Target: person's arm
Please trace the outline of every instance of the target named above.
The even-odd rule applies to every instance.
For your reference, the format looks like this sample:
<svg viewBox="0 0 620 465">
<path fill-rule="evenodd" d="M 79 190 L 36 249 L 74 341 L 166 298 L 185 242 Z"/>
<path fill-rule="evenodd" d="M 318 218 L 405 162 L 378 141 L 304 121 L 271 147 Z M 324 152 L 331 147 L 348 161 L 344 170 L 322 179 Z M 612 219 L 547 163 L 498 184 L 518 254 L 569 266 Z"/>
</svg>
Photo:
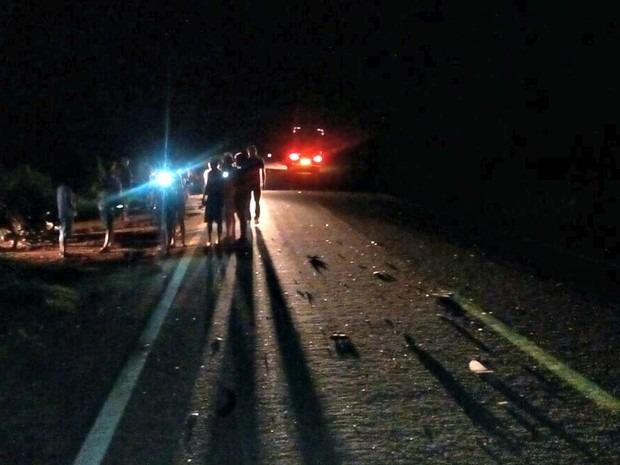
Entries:
<svg viewBox="0 0 620 465">
<path fill-rule="evenodd" d="M 208 179 L 208 173 L 205 173 L 204 176 L 205 181 L 205 185 L 202 198 L 201 203 L 204 207 L 205 204 L 205 198 L 207 197 L 208 193 L 209 184 Z"/>
<path fill-rule="evenodd" d="M 261 167 L 260 173 L 261 171 L 261 189 L 265 189 L 264 188 L 266 184 L 266 171 L 265 166 L 263 161 Z"/>
</svg>

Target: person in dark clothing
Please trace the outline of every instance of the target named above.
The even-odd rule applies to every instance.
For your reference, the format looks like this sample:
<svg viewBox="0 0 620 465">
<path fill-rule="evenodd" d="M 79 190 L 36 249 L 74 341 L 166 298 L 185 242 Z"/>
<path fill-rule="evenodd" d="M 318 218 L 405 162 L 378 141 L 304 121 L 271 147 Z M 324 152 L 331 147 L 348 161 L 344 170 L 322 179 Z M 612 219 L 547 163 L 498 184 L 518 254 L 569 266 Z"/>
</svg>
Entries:
<svg viewBox="0 0 620 465">
<path fill-rule="evenodd" d="M 225 237 L 229 240 L 234 240 L 236 235 L 235 205 L 234 201 L 235 191 L 235 177 L 236 171 L 232 154 L 226 153 L 223 158 L 222 167 L 221 166 L 224 180 L 224 201 L 223 210 L 226 235 Z"/>
<path fill-rule="evenodd" d="M 261 193 L 266 181 L 266 172 L 264 162 L 258 155 L 256 146 L 250 144 L 246 150 L 248 157 L 245 169 L 249 171 L 248 176 L 250 195 L 253 194 L 255 205 L 255 213 L 254 220 L 258 225 L 261 211 L 260 206 Z"/>
<path fill-rule="evenodd" d="M 219 167 L 219 160 L 212 160 L 208 162 L 209 169 L 206 178 L 206 182 L 201 204 L 205 207 L 204 220 L 207 224 L 208 240 L 206 244 L 209 248 L 212 244 L 212 235 L 213 223 L 215 222 L 217 226 L 217 238 L 216 245 L 220 243 L 222 234 L 223 207 L 224 205 L 224 179 L 223 174 Z"/>
<path fill-rule="evenodd" d="M 105 229 L 105 234 L 103 246 L 101 247 L 100 252 L 107 252 L 112 244 L 114 233 L 114 229 L 115 209 L 120 197 L 122 188 L 119 180 L 114 174 L 110 168 L 104 172 L 100 180 L 100 189 L 98 203 L 98 207 L 101 221 Z"/>
<path fill-rule="evenodd" d="M 235 164 L 237 168 L 235 172 L 235 188 L 234 199 L 235 211 L 239 220 L 240 228 L 240 237 L 238 242 L 242 243 L 247 241 L 248 237 L 247 233 L 248 225 L 250 218 L 250 206 L 252 178 L 252 173 L 248 168 L 248 162 L 249 158 L 246 153 L 240 152 L 235 155 Z"/>
</svg>

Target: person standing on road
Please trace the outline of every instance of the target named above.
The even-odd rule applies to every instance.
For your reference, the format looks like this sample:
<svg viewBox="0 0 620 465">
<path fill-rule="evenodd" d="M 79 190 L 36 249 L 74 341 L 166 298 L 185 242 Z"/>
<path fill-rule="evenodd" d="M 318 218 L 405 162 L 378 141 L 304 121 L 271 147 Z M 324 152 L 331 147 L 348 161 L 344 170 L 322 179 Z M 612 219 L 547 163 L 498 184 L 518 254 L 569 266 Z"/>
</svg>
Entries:
<svg viewBox="0 0 620 465">
<path fill-rule="evenodd" d="M 72 233 L 74 219 L 77 213 L 76 207 L 75 196 L 71 188 L 66 183 L 61 183 L 57 189 L 56 194 L 58 212 L 58 216 L 60 224 L 59 233 L 59 254 L 62 258 L 66 256 L 66 243 L 68 238 Z"/>
<path fill-rule="evenodd" d="M 245 169 L 249 171 L 248 176 L 248 180 L 250 184 L 250 196 L 253 193 L 255 205 L 255 211 L 254 222 L 258 225 L 261 211 L 260 208 L 260 201 L 262 190 L 264 188 L 266 180 L 266 172 L 264 162 L 258 155 L 257 149 L 255 145 L 249 145 L 246 150 L 248 157 L 247 163 Z"/>
<path fill-rule="evenodd" d="M 224 201 L 223 210 L 226 235 L 224 239 L 232 240 L 234 241 L 236 234 L 235 207 L 234 199 L 235 193 L 235 174 L 236 170 L 233 163 L 233 158 L 230 152 L 225 153 L 223 158 L 222 169 L 224 196 Z"/>
<path fill-rule="evenodd" d="M 239 220 L 240 230 L 240 236 L 237 242 L 240 244 L 246 243 L 248 239 L 248 222 L 250 219 L 250 208 L 252 180 L 252 173 L 248 166 L 249 158 L 246 153 L 240 152 L 235 155 L 235 164 L 237 168 L 235 172 L 234 192 L 234 199 L 235 211 Z"/>
<path fill-rule="evenodd" d="M 224 195 L 223 174 L 219 167 L 219 160 L 215 159 L 208 162 L 209 168 L 201 203 L 205 207 L 204 220 L 207 225 L 208 240 L 206 246 L 211 248 L 212 242 L 212 237 L 213 223 L 215 222 L 217 226 L 217 237 L 216 246 L 221 242 L 224 199 Z"/>
<path fill-rule="evenodd" d="M 113 241 L 114 231 L 115 208 L 120 198 L 122 188 L 120 182 L 111 169 L 106 169 L 100 180 L 100 188 L 98 206 L 101 221 L 105 229 L 104 243 L 100 249 L 101 253 L 108 251 Z"/>
</svg>

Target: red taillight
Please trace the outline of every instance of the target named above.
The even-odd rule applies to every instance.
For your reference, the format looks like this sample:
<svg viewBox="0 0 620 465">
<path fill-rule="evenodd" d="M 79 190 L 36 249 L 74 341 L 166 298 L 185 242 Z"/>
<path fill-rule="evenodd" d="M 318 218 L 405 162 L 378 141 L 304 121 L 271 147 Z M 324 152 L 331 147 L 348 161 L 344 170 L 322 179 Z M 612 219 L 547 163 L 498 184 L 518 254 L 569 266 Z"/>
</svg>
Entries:
<svg viewBox="0 0 620 465">
<path fill-rule="evenodd" d="M 323 156 L 318 154 L 314 156 L 312 160 L 313 160 L 314 163 L 321 163 L 323 160 Z"/>
<path fill-rule="evenodd" d="M 298 153 L 290 153 L 289 155 L 289 159 L 293 161 L 298 161 L 300 157 L 300 154 Z"/>
</svg>

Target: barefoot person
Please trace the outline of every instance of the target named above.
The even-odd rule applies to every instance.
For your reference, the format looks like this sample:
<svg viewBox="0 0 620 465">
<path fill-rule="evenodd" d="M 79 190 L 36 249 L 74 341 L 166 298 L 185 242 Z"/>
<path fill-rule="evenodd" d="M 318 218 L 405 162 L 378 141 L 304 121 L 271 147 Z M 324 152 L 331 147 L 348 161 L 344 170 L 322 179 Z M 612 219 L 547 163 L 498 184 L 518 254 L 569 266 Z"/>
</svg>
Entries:
<svg viewBox="0 0 620 465">
<path fill-rule="evenodd" d="M 212 246 L 212 237 L 213 223 L 215 222 L 217 226 L 217 238 L 216 245 L 220 243 L 222 234 L 222 226 L 224 198 L 223 174 L 219 167 L 219 160 L 215 159 L 208 162 L 209 169 L 206 178 L 207 181 L 205 187 L 202 199 L 202 204 L 205 208 L 204 216 L 204 220 L 207 225 L 207 229 L 208 237 L 206 247 Z"/>
<path fill-rule="evenodd" d="M 57 200 L 58 216 L 60 224 L 59 235 L 59 254 L 62 258 L 66 256 L 66 243 L 68 238 L 72 233 L 74 219 L 76 215 L 76 205 L 74 193 L 68 185 L 63 182 L 57 189 L 56 196 Z"/>
</svg>

